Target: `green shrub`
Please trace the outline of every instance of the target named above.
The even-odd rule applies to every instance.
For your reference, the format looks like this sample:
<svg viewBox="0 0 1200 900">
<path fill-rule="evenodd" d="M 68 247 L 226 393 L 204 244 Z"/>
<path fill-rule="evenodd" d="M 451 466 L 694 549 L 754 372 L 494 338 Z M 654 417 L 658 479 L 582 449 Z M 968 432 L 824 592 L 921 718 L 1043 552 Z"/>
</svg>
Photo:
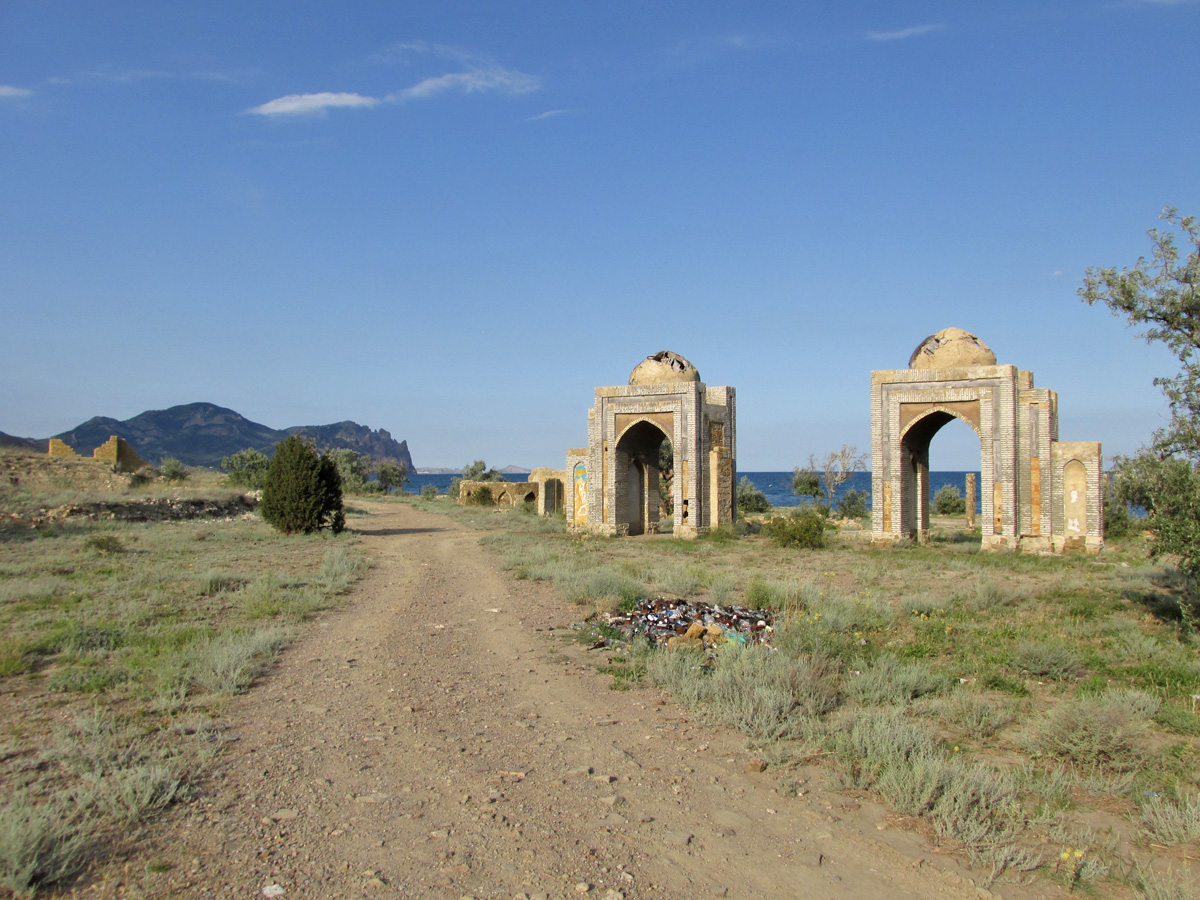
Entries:
<svg viewBox="0 0 1200 900">
<path fill-rule="evenodd" d="M 435 500 L 439 495 L 437 487 L 432 484 L 427 484 L 422 487 L 420 494 L 422 500 L 429 501 Z"/>
<path fill-rule="evenodd" d="M 933 506 L 936 514 L 946 516 L 966 514 L 966 499 L 961 493 L 956 486 L 949 484 L 944 484 L 935 494 L 933 498 Z"/>
<path fill-rule="evenodd" d="M 757 488 L 747 476 L 742 476 L 737 484 L 736 497 L 736 506 L 739 513 L 744 514 L 755 514 L 769 512 L 773 507 L 762 491 Z"/>
<path fill-rule="evenodd" d="M 268 470 L 260 508 L 264 520 L 283 533 L 311 533 L 328 526 L 335 535 L 343 530 L 345 522 L 340 478 L 335 464 L 327 457 L 320 456 L 313 445 L 293 435 L 278 444 Z"/>
<path fill-rule="evenodd" d="M 185 480 L 188 476 L 188 469 L 181 461 L 173 457 L 163 457 L 160 462 L 159 470 L 163 478 L 172 482 Z"/>
<path fill-rule="evenodd" d="M 270 458 L 253 448 L 247 448 L 222 459 L 219 466 L 228 473 L 229 484 L 243 486 L 260 491 L 265 485 L 267 475 L 270 465 Z"/>
<path fill-rule="evenodd" d="M 780 547 L 795 547 L 803 549 L 820 549 L 826 546 L 825 532 L 828 525 L 827 519 L 816 507 L 804 506 L 794 510 L 790 516 L 780 518 L 770 523 L 770 535 Z"/>
<path fill-rule="evenodd" d="M 491 490 L 487 486 L 481 485 L 471 492 L 468 499 L 470 504 L 475 506 L 488 507 L 495 505 L 495 498 Z"/>
<path fill-rule="evenodd" d="M 838 510 L 842 518 L 858 520 L 864 519 L 868 514 L 867 500 L 869 496 L 869 492 L 865 490 L 848 489 L 843 496 L 839 504 Z"/>
</svg>

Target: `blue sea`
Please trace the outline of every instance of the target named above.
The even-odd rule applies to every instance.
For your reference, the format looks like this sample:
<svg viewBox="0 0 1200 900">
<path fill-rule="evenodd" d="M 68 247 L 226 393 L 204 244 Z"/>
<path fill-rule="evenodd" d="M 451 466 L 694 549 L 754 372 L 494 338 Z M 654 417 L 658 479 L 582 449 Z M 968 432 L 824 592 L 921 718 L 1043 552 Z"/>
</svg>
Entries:
<svg viewBox="0 0 1200 900">
<path fill-rule="evenodd" d="M 800 505 L 804 500 L 793 494 L 791 489 L 793 476 L 791 471 L 779 472 L 739 472 L 737 476 L 747 478 L 764 494 L 774 507 L 791 507 Z M 433 484 L 442 493 L 446 492 L 454 475 L 448 474 L 412 474 L 405 486 L 405 492 L 418 495 L 425 484 Z M 930 497 L 945 484 L 955 485 L 961 494 L 965 492 L 966 471 L 935 471 L 930 473 Z M 854 472 L 838 490 L 838 500 L 850 489 L 871 491 L 871 472 Z M 976 472 L 976 497 L 977 509 L 982 508 L 979 493 L 981 478 Z M 508 481 L 520 481 L 526 476 L 506 475 Z"/>
</svg>

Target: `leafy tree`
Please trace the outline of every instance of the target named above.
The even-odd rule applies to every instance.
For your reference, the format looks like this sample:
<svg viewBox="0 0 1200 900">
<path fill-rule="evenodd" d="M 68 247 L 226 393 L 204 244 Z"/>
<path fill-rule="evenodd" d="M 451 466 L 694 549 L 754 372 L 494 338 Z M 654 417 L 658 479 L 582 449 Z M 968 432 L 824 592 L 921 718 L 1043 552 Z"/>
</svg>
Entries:
<svg viewBox="0 0 1200 900">
<path fill-rule="evenodd" d="M 345 523 L 341 482 L 337 466 L 329 456 L 320 456 L 312 444 L 292 435 L 277 445 L 267 472 L 260 509 L 265 521 L 283 533 L 311 533 L 328 526 L 335 535 L 343 531 Z"/>
<path fill-rule="evenodd" d="M 367 492 L 367 479 L 369 475 L 369 458 L 351 449 L 345 448 L 329 449 L 324 456 L 332 461 L 338 471 L 343 492 L 348 493 L 360 494 Z"/>
<path fill-rule="evenodd" d="M 1200 575 L 1200 478 L 1197 468 L 1200 458 L 1200 238 L 1200 227 L 1192 216 L 1180 216 L 1176 208 L 1166 208 L 1161 215 L 1176 231 L 1149 230 L 1153 258 L 1140 257 L 1131 269 L 1089 268 L 1078 294 L 1086 304 L 1105 303 L 1115 315 L 1124 315 L 1132 325 L 1146 326 L 1142 338 L 1167 345 L 1182 366 L 1177 375 L 1155 379 L 1169 401 L 1172 416 L 1169 425 L 1154 434 L 1151 445 L 1132 457 L 1117 458 L 1114 488 L 1119 501 L 1143 506 L 1148 514 L 1147 524 L 1153 533 L 1153 553 L 1179 555 L 1180 569 L 1193 580 Z M 1185 257 L 1177 246 L 1178 238 L 1190 245 Z"/>
<path fill-rule="evenodd" d="M 1180 216 L 1175 208 L 1166 208 L 1160 217 L 1175 226 L 1192 246 L 1191 252 L 1181 261 L 1175 233 L 1152 229 L 1148 232 L 1153 248 L 1152 261 L 1141 257 L 1131 269 L 1089 268 L 1079 295 L 1090 305 L 1103 301 L 1115 314 L 1127 316 L 1131 324 L 1149 326 L 1141 336 L 1149 342 L 1162 342 L 1176 355 L 1183 369 L 1177 376 L 1155 378 L 1155 383 L 1163 388 L 1171 407 L 1172 420 L 1169 426 L 1155 434 L 1152 449 L 1161 456 L 1179 454 L 1195 462 L 1200 461 L 1200 280 L 1200 227 L 1191 216 Z"/>
<path fill-rule="evenodd" d="M 270 465 L 270 458 L 259 451 L 252 448 L 248 448 L 237 452 L 221 460 L 220 467 L 228 473 L 228 480 L 230 484 L 248 487 L 255 490 L 262 489 L 265 483 L 266 475 Z"/>
<path fill-rule="evenodd" d="M 463 468 L 461 477 L 456 476 L 451 480 L 448 492 L 452 498 L 458 498 L 460 490 L 461 481 L 487 481 L 496 482 L 505 480 L 502 473 L 494 468 L 488 468 L 485 460 L 476 460 Z"/>
<path fill-rule="evenodd" d="M 185 480 L 188 476 L 188 468 L 178 459 L 170 456 L 161 459 L 159 468 L 162 477 L 172 482 Z"/>
<path fill-rule="evenodd" d="M 763 492 L 746 476 L 742 476 L 737 484 L 736 497 L 736 504 L 739 514 L 752 514 L 769 512 L 773 507 Z"/>
<path fill-rule="evenodd" d="M 505 480 L 502 473 L 498 469 L 492 468 L 488 468 L 485 460 L 477 460 L 463 468 L 462 480 L 469 481 L 475 481 L 498 482 Z"/>
<path fill-rule="evenodd" d="M 404 466 L 394 462 L 384 462 L 379 466 L 377 478 L 385 493 L 389 493 L 394 488 L 400 489 L 408 480 L 407 470 Z"/>
<path fill-rule="evenodd" d="M 817 473 L 815 457 L 810 454 L 808 466 L 804 468 L 795 467 L 792 488 L 795 495 L 803 497 L 811 497 L 814 505 L 821 494 L 821 479 Z"/>
<path fill-rule="evenodd" d="M 956 486 L 951 484 L 944 484 L 935 493 L 933 499 L 933 505 L 935 513 L 945 516 L 962 515 L 966 513 L 966 499 Z"/>
</svg>

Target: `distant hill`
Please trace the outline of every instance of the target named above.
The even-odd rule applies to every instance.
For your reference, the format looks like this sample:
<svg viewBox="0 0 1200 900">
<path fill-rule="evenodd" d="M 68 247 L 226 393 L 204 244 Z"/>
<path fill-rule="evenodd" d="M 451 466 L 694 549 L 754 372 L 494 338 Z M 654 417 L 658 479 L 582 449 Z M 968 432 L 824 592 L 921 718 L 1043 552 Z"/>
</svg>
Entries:
<svg viewBox="0 0 1200 900">
<path fill-rule="evenodd" d="M 40 441 L 35 439 L 19 437 L 0 432 L 0 448 L 15 448 L 42 451 L 46 451 L 46 441 Z"/>
<path fill-rule="evenodd" d="M 296 426 L 279 430 L 248 420 L 237 412 L 208 403 L 200 402 L 144 412 L 126 421 L 97 416 L 71 430 L 55 436 L 84 456 L 114 435 L 124 438 L 143 459 L 156 465 L 163 456 L 172 456 L 189 465 L 217 467 L 221 459 L 243 449 L 253 448 L 269 455 L 277 443 L 291 434 L 313 439 L 319 450 L 347 448 L 369 455 L 376 462 L 393 461 L 406 466 L 411 472 L 413 467 L 406 441 L 396 442 L 387 431 L 371 429 L 353 422 L 316 426 Z"/>
</svg>

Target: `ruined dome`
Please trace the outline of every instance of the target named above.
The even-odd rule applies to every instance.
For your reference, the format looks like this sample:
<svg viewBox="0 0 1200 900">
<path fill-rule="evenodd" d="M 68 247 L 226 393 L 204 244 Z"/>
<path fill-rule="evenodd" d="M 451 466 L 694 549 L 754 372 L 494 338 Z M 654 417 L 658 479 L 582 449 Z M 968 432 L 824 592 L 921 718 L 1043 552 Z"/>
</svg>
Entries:
<svg viewBox="0 0 1200 900">
<path fill-rule="evenodd" d="M 687 359 L 671 351 L 663 351 L 645 358 L 632 372 L 629 379 L 629 385 L 657 385 L 696 382 L 700 381 L 699 372 Z"/>
<path fill-rule="evenodd" d="M 996 365 L 996 356 L 978 337 L 962 329 L 951 327 L 942 330 L 922 341 L 910 357 L 909 369 L 961 368 Z"/>
</svg>

